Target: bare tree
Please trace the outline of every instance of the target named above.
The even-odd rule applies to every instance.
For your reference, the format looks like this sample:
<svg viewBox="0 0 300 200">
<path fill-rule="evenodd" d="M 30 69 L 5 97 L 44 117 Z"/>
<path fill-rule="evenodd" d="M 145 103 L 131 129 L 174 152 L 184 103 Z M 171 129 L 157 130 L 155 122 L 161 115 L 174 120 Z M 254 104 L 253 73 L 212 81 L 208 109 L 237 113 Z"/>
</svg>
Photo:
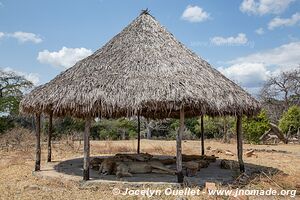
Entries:
<svg viewBox="0 0 300 200">
<path fill-rule="evenodd" d="M 280 117 L 283 111 L 287 110 L 291 105 L 300 105 L 300 65 L 299 68 L 291 71 L 282 72 L 278 75 L 270 77 L 268 81 L 264 85 L 260 93 L 261 100 L 263 105 L 267 110 L 270 116 L 272 121 L 277 121 Z"/>
</svg>

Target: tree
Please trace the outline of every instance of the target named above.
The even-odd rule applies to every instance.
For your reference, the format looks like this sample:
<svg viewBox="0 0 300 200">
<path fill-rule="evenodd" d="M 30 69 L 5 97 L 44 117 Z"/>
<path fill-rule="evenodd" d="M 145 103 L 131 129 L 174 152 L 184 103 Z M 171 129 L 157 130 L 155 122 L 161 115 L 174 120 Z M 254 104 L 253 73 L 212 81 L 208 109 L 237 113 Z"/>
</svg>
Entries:
<svg viewBox="0 0 300 200">
<path fill-rule="evenodd" d="M 119 118 L 116 124 L 117 130 L 121 135 L 122 139 L 126 139 L 127 137 L 134 138 L 137 136 L 136 127 L 137 129 L 137 124 L 134 123 L 134 121 L 126 119 L 127 118 Z"/>
<path fill-rule="evenodd" d="M 245 138 L 246 139 L 250 142 L 258 143 L 260 142 L 259 139 L 270 127 L 269 126 L 269 120 L 268 118 L 265 110 L 262 110 L 257 116 L 250 118 L 246 118 L 246 116 L 243 120 L 243 130 Z"/>
<path fill-rule="evenodd" d="M 214 117 L 204 116 L 204 136 L 207 138 L 223 138 L 223 142 L 229 142 L 233 132 L 234 132 L 234 127 L 235 121 L 234 117 L 226 116 L 218 117 Z M 201 130 L 200 123 L 198 123 L 193 126 L 195 126 L 194 129 L 196 134 L 199 135 Z"/>
<path fill-rule="evenodd" d="M 19 117 L 17 121 L 17 116 L 19 109 L 19 104 L 25 90 L 30 88 L 34 85 L 29 81 L 27 80 L 22 76 L 20 76 L 13 72 L 7 72 L 0 69 L 0 133 L 2 133 L 8 129 L 14 127 L 16 121 L 24 122 Z"/>
<path fill-rule="evenodd" d="M 121 139 L 135 138 L 137 135 L 137 130 L 136 132 L 137 127 L 137 123 L 133 120 L 132 120 L 125 118 L 120 118 L 118 119 L 102 119 L 99 121 L 93 124 L 91 130 L 91 136 L 95 139 L 110 139 L 114 140 Z"/>
<path fill-rule="evenodd" d="M 29 81 L 22 76 L 18 75 L 14 72 L 7 72 L 0 69 L 0 113 L 6 113 L 10 115 L 14 115 L 18 114 L 19 107 L 19 103 L 23 95 L 24 90 L 31 88 L 33 86 L 32 82 Z"/>
<path fill-rule="evenodd" d="M 300 127 L 300 107 L 298 106 L 292 106 L 288 109 L 289 110 L 285 112 L 280 120 L 279 125 L 280 129 L 286 134 L 289 133 L 292 135 L 296 134 L 298 130 Z"/>
<path fill-rule="evenodd" d="M 203 119 L 204 127 L 204 136 L 207 138 L 215 138 L 219 136 L 219 130 L 220 130 L 218 125 L 219 119 L 216 117 L 214 117 L 204 116 L 204 121 Z M 195 125 L 195 130 L 200 136 L 201 128 L 201 127 L 199 123 Z"/>
<path fill-rule="evenodd" d="M 54 137 L 59 137 L 65 134 L 69 134 L 73 132 L 83 132 L 84 130 L 84 124 L 85 124 L 84 120 L 80 119 L 78 119 L 66 116 L 66 117 L 54 119 L 53 123 L 53 127 Z M 44 129 L 45 127 L 45 133 L 47 129 L 48 131 L 48 123 L 46 120 L 45 124 Z"/>
<path fill-rule="evenodd" d="M 271 76 L 264 85 L 260 92 L 260 96 L 262 101 L 263 106 L 267 109 L 268 114 L 273 122 L 277 122 L 284 111 L 285 111 L 292 105 L 300 105 L 300 68 L 295 70 L 288 71 L 286 72 L 282 72 L 278 75 Z"/>
</svg>

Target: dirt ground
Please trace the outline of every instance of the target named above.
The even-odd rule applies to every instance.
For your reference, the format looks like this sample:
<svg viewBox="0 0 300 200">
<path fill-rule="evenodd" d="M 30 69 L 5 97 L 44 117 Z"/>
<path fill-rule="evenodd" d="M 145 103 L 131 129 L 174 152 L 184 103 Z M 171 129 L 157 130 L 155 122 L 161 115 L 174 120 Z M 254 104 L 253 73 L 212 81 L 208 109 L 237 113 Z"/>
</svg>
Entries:
<svg viewBox="0 0 300 200">
<path fill-rule="evenodd" d="M 34 166 L 34 143 L 19 145 L 23 148 L 13 147 L 3 147 L 0 151 L 0 199 L 98 199 L 120 199 L 120 196 L 113 196 L 112 191 L 115 187 L 123 190 L 130 186 L 118 185 L 99 185 L 95 187 L 82 188 L 78 182 L 67 181 L 60 179 L 43 179 L 32 175 L 32 171 Z M 279 174 L 271 177 L 260 175 L 243 188 L 256 189 L 267 189 L 271 188 L 280 190 L 281 189 L 297 190 L 297 198 L 299 197 L 300 183 L 300 144 L 258 145 L 245 144 L 243 149 L 256 149 L 256 155 L 248 158 L 244 156 L 244 162 L 249 163 L 276 168 L 282 171 L 288 175 Z M 135 152 L 136 146 L 136 140 L 130 140 L 126 141 L 91 141 L 91 156 L 110 155 L 122 152 Z M 65 140 L 53 143 L 53 161 L 59 161 L 82 156 L 82 143 Z M 175 155 L 176 149 L 175 141 L 149 140 L 141 140 L 141 151 L 153 154 Z M 204 146 L 216 149 L 229 150 L 236 154 L 236 143 L 226 144 L 212 140 L 206 140 Z M 183 141 L 183 154 L 199 154 L 200 150 L 200 141 Z M 42 161 L 41 168 L 45 164 L 46 154 L 45 141 L 42 147 Z M 236 156 L 228 156 L 223 153 L 214 154 L 221 158 L 236 160 Z M 198 196 L 189 196 L 188 199 L 209 199 L 205 193 Z M 153 199 L 176 199 L 176 196 L 159 195 Z M 124 199 L 140 199 L 140 197 L 134 196 L 121 196 Z M 287 198 L 285 197 L 264 197 L 266 199 Z M 165 186 L 157 186 L 158 189 L 164 189 Z M 229 199 L 224 197 L 219 197 L 217 199 Z M 249 199 L 259 199 L 251 196 Z M 208 197 L 214 199 L 217 197 Z"/>
</svg>

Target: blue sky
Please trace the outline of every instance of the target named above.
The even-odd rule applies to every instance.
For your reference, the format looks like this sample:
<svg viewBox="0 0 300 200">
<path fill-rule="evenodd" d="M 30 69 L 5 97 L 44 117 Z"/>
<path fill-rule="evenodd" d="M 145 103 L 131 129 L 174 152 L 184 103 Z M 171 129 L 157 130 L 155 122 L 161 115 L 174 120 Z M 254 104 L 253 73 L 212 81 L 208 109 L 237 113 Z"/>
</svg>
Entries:
<svg viewBox="0 0 300 200">
<path fill-rule="evenodd" d="M 31 80 L 37 85 L 47 82 L 53 78 L 62 71 L 71 66 L 77 61 L 87 56 L 102 46 L 139 15 L 141 9 L 149 8 L 151 14 L 180 41 L 210 63 L 217 69 L 255 95 L 263 83 L 268 77 L 281 71 L 299 67 L 300 61 L 300 0 L 227 0 L 221 1 L 203 0 L 199 1 L 169 0 L 160 1 L 156 0 L 51 0 L 28 0 L 24 1 L 10 0 L 0 0 L 0 66 L 4 71 L 13 70 Z"/>
</svg>

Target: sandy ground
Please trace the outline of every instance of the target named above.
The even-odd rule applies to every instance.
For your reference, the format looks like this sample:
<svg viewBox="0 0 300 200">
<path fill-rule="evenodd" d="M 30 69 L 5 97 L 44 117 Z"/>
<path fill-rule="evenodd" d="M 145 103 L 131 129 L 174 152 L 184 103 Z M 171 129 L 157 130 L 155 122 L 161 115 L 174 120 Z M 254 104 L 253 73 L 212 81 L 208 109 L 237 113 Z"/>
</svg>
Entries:
<svg viewBox="0 0 300 200">
<path fill-rule="evenodd" d="M 98 185 L 97 187 L 81 188 L 79 183 L 75 181 L 67 181 L 61 178 L 49 179 L 43 179 L 32 175 L 32 170 L 34 166 L 34 145 L 28 144 L 26 148 L 20 149 L 17 148 L 13 150 L 4 148 L 0 152 L 0 199 L 118 199 L 121 197 L 112 195 L 112 190 L 116 187 L 124 189 L 125 185 Z M 245 162 L 263 166 L 267 166 L 279 169 L 288 174 L 287 176 L 279 175 L 268 177 L 260 176 L 245 188 L 258 189 L 267 189 L 271 188 L 278 189 L 295 189 L 300 190 L 300 145 L 296 144 L 264 145 L 255 145 L 245 144 L 243 149 L 248 149 L 252 148 L 269 150 L 271 152 L 256 152 L 257 157 L 244 158 Z M 91 152 L 92 156 L 109 155 L 122 152 L 134 152 L 136 148 L 136 141 L 130 140 L 128 141 L 91 141 Z M 61 141 L 53 144 L 53 159 L 57 162 L 82 156 L 82 146 L 79 142 Z M 175 141 L 142 140 L 141 145 L 141 151 L 159 155 L 175 155 Z M 204 143 L 206 147 L 210 146 L 212 149 L 216 148 L 224 150 L 229 150 L 236 154 L 236 144 L 226 144 L 216 141 L 209 140 Z M 183 153 L 188 154 L 199 154 L 200 150 L 200 143 L 197 141 L 183 141 Z M 42 157 L 42 168 L 45 166 L 46 150 L 43 144 Z M 153 199 L 175 199 L 177 197 L 161 195 Z M 208 199 L 207 195 L 201 195 L 196 197 L 190 196 L 187 199 Z M 222 154 L 215 154 L 221 158 L 236 159 L 236 156 L 229 156 Z M 133 196 L 120 196 L 124 199 L 138 199 L 141 197 Z M 281 198 L 279 197 L 269 197 L 268 199 Z M 249 199 L 259 199 L 254 196 Z M 156 186 L 161 189 L 164 186 Z"/>
</svg>

